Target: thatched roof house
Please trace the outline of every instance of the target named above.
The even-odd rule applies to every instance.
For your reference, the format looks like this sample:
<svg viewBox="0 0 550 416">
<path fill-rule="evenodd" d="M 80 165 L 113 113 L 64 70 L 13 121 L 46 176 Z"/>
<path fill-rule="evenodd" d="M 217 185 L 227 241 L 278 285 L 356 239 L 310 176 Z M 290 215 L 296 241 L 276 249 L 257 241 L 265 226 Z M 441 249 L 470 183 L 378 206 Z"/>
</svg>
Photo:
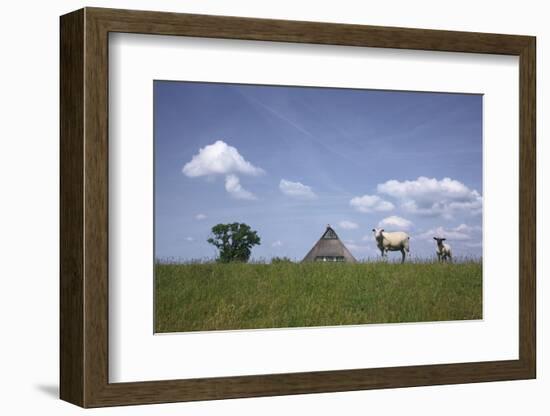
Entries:
<svg viewBox="0 0 550 416">
<path fill-rule="evenodd" d="M 313 261 L 348 262 L 355 263 L 357 261 L 339 238 L 334 230 L 328 224 L 324 233 L 318 241 L 308 253 L 302 261 L 307 262 Z"/>
</svg>

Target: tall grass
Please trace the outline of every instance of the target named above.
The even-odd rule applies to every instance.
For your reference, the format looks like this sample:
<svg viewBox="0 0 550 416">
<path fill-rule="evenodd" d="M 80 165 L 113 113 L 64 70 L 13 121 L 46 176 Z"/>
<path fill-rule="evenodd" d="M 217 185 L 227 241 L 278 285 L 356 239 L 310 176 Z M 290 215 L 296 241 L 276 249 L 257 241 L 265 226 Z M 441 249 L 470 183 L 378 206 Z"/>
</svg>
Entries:
<svg viewBox="0 0 550 416">
<path fill-rule="evenodd" d="M 303 263 L 243 264 L 194 263 L 190 264 L 158 263 L 155 267 L 155 332 L 177 332 L 238 329 L 325 326 L 359 324 L 481 319 L 482 315 L 482 263 L 476 260 L 451 264 L 424 262 L 394 264 L 381 262 L 352 264 Z"/>
</svg>

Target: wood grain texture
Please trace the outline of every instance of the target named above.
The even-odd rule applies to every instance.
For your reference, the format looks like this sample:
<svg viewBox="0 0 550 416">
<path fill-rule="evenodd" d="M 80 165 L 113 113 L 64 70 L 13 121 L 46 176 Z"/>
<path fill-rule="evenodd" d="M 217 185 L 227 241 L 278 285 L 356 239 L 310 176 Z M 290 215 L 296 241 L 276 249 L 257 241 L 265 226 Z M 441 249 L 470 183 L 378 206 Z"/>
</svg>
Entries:
<svg viewBox="0 0 550 416">
<path fill-rule="evenodd" d="M 519 106 L 520 124 L 520 190 L 520 266 L 519 274 L 520 280 L 520 329 L 519 333 L 520 341 L 520 359 L 529 370 L 532 377 L 536 378 L 536 41 L 534 37 L 523 50 L 520 55 L 520 102 Z"/>
<path fill-rule="evenodd" d="M 518 55 L 529 42 L 529 37 L 525 36 L 419 29 L 311 22 L 203 15 L 93 8 L 86 8 L 87 13 L 100 23 L 105 30 L 117 32 L 236 39 L 357 46 L 462 52 Z"/>
<path fill-rule="evenodd" d="M 85 407 L 96 401 L 108 379 L 108 33 L 99 27 L 99 22 L 86 12 L 85 29 L 85 41 L 86 49 L 84 53 L 86 65 L 84 69 L 85 89 L 85 106 L 84 153 L 85 162 L 84 181 L 85 188 L 84 207 L 85 214 L 84 229 L 85 234 L 84 285 L 86 295 L 84 308 L 86 341 L 84 347 L 86 368 L 85 379 Z"/>
<path fill-rule="evenodd" d="M 536 223 L 535 164 L 535 37 L 351 25 L 106 9 L 88 8 L 61 17 L 61 398 L 84 407 L 90 407 L 312 393 L 535 378 L 536 373 L 535 292 L 535 227 Z M 518 360 L 351 370 L 126 383 L 108 383 L 108 81 L 108 32 L 116 32 L 306 43 L 514 55 L 520 56 L 520 268 L 519 272 L 520 306 L 520 339 Z"/>
<path fill-rule="evenodd" d="M 84 160 L 83 155 L 84 121 L 83 99 L 84 87 L 83 71 L 84 67 L 84 11 L 78 11 L 61 19 L 60 26 L 60 164 L 60 397 L 65 400 L 83 406 L 83 379 L 85 372 L 83 356 L 84 338 L 84 316 L 83 263 L 84 249 L 83 208 L 84 186 L 83 180 Z"/>
</svg>

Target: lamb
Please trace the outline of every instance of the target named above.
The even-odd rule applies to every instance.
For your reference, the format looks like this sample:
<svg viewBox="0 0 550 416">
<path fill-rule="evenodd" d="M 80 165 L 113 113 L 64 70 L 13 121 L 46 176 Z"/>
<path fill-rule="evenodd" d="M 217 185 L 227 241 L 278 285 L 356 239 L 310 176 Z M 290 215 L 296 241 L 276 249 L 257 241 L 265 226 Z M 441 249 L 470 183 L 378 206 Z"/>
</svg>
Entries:
<svg viewBox="0 0 550 416">
<path fill-rule="evenodd" d="M 387 258 L 387 251 L 401 251 L 402 255 L 402 259 L 401 263 L 404 263 L 406 255 L 409 253 L 409 242 L 410 238 L 408 234 L 404 232 L 387 232 L 383 229 L 376 229 L 376 228 L 371 230 L 373 231 L 375 240 L 383 258 Z"/>
<path fill-rule="evenodd" d="M 446 243 L 442 243 L 447 239 L 445 238 L 432 237 L 436 240 L 437 244 L 436 253 L 438 257 L 438 261 L 451 261 L 452 263 L 452 253 L 451 246 Z"/>
</svg>

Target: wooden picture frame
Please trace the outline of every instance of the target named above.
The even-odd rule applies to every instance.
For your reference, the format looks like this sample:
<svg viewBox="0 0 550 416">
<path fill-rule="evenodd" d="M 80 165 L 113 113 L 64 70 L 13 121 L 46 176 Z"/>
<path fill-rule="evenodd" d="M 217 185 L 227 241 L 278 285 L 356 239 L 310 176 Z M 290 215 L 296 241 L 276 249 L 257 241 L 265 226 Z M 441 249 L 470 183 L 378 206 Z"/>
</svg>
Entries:
<svg viewBox="0 0 550 416">
<path fill-rule="evenodd" d="M 336 24 L 92 8 L 86 8 L 62 16 L 60 20 L 61 40 L 60 60 L 61 72 L 60 110 L 61 158 L 60 335 L 60 395 L 62 399 L 83 407 L 93 407 L 296 394 L 525 379 L 536 378 L 536 291 L 536 230 L 535 65 L 536 41 L 534 37 L 524 36 Z M 108 372 L 108 57 L 108 36 L 110 32 L 340 45 L 473 53 L 514 55 L 519 57 L 520 182 L 519 325 L 519 360 L 513 360 L 280 374 L 122 383 L 109 383 Z"/>
</svg>

